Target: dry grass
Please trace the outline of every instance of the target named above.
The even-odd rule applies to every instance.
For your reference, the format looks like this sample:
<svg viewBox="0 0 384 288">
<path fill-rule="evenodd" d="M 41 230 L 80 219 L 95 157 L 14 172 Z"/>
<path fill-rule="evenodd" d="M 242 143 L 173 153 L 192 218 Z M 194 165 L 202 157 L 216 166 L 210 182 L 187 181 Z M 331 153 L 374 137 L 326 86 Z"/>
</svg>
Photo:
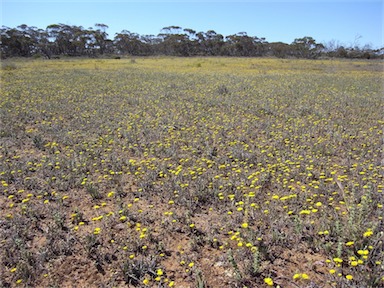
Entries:
<svg viewBox="0 0 384 288">
<path fill-rule="evenodd" d="M 278 287 L 381 287 L 384 280 L 383 169 L 382 62 L 325 60 L 321 61 L 260 59 L 213 58 L 139 58 L 115 60 L 86 60 L 16 61 L 4 63 L 1 73 L 0 178 L 0 287 Z"/>
</svg>

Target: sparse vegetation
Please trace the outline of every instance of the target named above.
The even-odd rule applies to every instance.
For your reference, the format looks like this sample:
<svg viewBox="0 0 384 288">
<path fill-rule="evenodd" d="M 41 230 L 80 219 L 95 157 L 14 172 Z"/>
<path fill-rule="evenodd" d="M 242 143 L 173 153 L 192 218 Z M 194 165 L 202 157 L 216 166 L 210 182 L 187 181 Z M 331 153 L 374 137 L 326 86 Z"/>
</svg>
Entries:
<svg viewBox="0 0 384 288">
<path fill-rule="evenodd" d="M 384 283 L 383 166 L 382 61 L 295 60 L 240 58 L 135 58 L 112 59 L 9 60 L 1 71 L 0 120 L 0 287 L 171 287 L 336 287 L 382 287 Z"/>
</svg>

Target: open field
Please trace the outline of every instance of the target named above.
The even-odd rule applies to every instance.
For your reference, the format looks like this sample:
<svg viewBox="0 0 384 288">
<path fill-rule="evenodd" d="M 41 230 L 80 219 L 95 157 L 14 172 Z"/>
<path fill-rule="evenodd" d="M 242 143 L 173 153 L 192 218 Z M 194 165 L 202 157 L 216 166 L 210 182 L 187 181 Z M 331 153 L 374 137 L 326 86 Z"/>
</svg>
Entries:
<svg viewBox="0 0 384 288">
<path fill-rule="evenodd" d="M 384 281 L 383 81 L 382 62 L 365 61 L 256 59 L 250 58 L 139 58 L 134 59 L 72 59 L 27 61 L 15 60 L 2 62 L 0 106 L 0 287 L 279 287 L 383 287 Z"/>
</svg>

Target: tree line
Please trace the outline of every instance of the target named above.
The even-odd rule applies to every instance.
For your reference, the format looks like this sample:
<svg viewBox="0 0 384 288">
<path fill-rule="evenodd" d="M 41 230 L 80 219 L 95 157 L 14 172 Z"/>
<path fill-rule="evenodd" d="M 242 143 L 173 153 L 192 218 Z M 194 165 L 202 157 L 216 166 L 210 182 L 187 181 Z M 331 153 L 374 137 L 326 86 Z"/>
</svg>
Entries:
<svg viewBox="0 0 384 288">
<path fill-rule="evenodd" d="M 240 32 L 232 35 L 224 36 L 212 30 L 205 32 L 197 32 L 192 29 L 175 26 L 164 27 L 158 35 L 141 35 L 125 30 L 115 34 L 113 39 L 108 38 L 107 25 L 103 24 L 94 24 L 95 28 L 91 27 L 86 29 L 81 26 L 62 24 L 52 24 L 43 29 L 23 24 L 15 28 L 1 27 L 0 51 L 2 59 L 12 57 L 45 57 L 50 59 L 62 56 L 82 56 L 97 57 L 101 55 L 114 55 L 149 56 L 158 55 L 181 56 L 235 56 L 246 57 L 273 56 L 281 58 L 292 57 L 314 59 L 322 56 L 329 57 L 356 58 L 384 58 L 384 48 L 374 50 L 367 46 L 363 48 L 356 47 L 346 47 L 332 43 L 325 45 L 308 36 L 296 39 L 290 44 L 279 42 L 269 42 L 263 37 L 250 36 L 245 32 Z"/>
</svg>

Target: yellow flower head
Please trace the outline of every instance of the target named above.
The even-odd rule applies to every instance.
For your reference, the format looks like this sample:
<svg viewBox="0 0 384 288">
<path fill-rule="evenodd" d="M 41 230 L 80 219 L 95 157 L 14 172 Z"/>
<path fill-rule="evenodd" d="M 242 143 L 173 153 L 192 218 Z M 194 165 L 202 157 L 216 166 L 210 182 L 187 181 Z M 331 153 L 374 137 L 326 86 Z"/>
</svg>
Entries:
<svg viewBox="0 0 384 288">
<path fill-rule="evenodd" d="M 352 280 L 353 278 L 353 276 L 348 274 L 347 276 L 346 274 L 346 279 L 348 280 Z"/>
<path fill-rule="evenodd" d="M 163 274 L 163 273 L 162 269 L 157 269 L 156 275 L 157 273 L 158 276 L 162 276 Z"/>
<path fill-rule="evenodd" d="M 269 286 L 273 286 L 274 284 L 273 280 L 271 278 L 267 277 L 268 278 L 264 278 L 264 283 L 265 283 Z"/>
<path fill-rule="evenodd" d="M 241 227 L 245 229 L 248 228 L 249 224 L 248 226 L 248 223 L 242 223 Z"/>
</svg>

